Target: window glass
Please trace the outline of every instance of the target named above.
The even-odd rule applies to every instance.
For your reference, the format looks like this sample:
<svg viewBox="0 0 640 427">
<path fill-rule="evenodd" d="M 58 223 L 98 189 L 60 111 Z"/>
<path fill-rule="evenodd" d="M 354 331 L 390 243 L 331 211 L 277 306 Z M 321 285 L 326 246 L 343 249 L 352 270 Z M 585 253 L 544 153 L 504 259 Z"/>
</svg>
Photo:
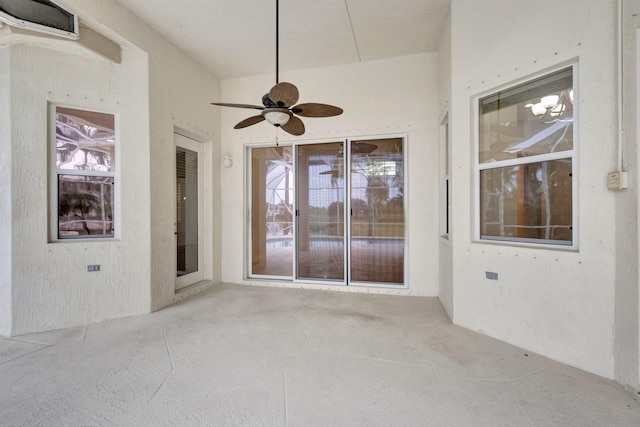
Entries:
<svg viewBox="0 0 640 427">
<path fill-rule="evenodd" d="M 57 202 L 57 211 L 56 238 L 61 239 L 69 239 L 87 237 L 114 237 L 114 229 L 115 135 L 115 115 L 60 107 L 55 108 L 56 127 L 55 138 L 55 165 L 57 186 L 53 187 L 54 198 Z"/>
<path fill-rule="evenodd" d="M 508 167 L 487 169 L 480 172 L 481 238 L 497 238 L 540 239 L 559 243 L 572 241 L 572 196 L 571 191 L 572 167 L 570 159 L 531 163 Z"/>
<path fill-rule="evenodd" d="M 573 214 L 574 210 L 573 183 L 574 139 L 574 113 L 573 68 L 569 68 L 491 95 L 479 100 L 479 133 L 477 162 L 479 193 L 479 234 L 481 239 L 505 240 L 567 245 L 572 245 L 574 240 Z"/>
<path fill-rule="evenodd" d="M 113 187 L 114 181 L 112 177 L 104 177 L 69 175 L 58 175 L 59 182 L 58 198 L 59 202 L 58 217 L 59 238 L 78 236 L 82 235 L 94 237 L 113 236 Z"/>
<path fill-rule="evenodd" d="M 298 277 L 305 279 L 332 280 L 345 280 L 345 170 L 344 141 L 327 143 L 300 145 L 297 150 L 297 200 L 298 212 L 297 231 Z"/>
<path fill-rule="evenodd" d="M 76 170 L 110 172 L 115 171 L 115 155 L 114 116 L 110 114 L 104 114 L 58 107 L 56 117 L 56 168 L 63 170 Z"/>
<path fill-rule="evenodd" d="M 405 233 L 404 210 L 404 163 L 402 138 L 363 140 L 351 142 L 351 198 L 350 202 L 351 234 L 350 242 L 351 268 L 350 276 L 352 281 L 357 282 L 400 284 L 404 283 L 404 237 Z"/>
<path fill-rule="evenodd" d="M 249 266 L 251 275 L 260 275 L 282 277 L 291 277 L 293 273 L 293 264 L 294 206 L 293 187 L 294 183 L 292 146 L 278 146 L 276 147 L 256 147 L 251 150 L 251 204 L 252 208 L 251 225 L 251 239 L 252 261 Z"/>
<path fill-rule="evenodd" d="M 571 69 L 567 69 L 541 79 L 480 99 L 479 163 L 484 163 L 550 153 L 573 150 L 573 82 Z"/>
</svg>

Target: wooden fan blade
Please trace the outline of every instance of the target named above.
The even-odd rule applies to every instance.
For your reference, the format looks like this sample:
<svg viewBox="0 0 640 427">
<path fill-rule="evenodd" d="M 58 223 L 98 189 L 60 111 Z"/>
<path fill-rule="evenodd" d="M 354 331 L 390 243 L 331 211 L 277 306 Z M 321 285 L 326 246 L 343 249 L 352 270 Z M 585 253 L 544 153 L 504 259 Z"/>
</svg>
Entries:
<svg viewBox="0 0 640 427">
<path fill-rule="evenodd" d="M 342 114 L 343 110 L 341 108 L 330 105 L 317 103 L 305 103 L 303 104 L 299 104 L 292 108 L 292 112 L 298 115 L 306 117 L 327 117 L 336 116 Z"/>
<path fill-rule="evenodd" d="M 283 130 L 291 134 L 296 136 L 304 134 L 305 130 L 305 127 L 303 123 L 298 117 L 292 116 L 289 121 L 285 124 L 281 126 Z"/>
<path fill-rule="evenodd" d="M 253 109 L 261 110 L 265 109 L 265 107 L 256 105 L 246 104 L 226 103 L 211 103 L 211 105 L 223 106 L 230 107 L 240 108 Z"/>
<path fill-rule="evenodd" d="M 288 107 L 294 104 L 298 101 L 299 97 L 299 93 L 297 87 L 290 83 L 282 82 L 275 85 L 270 91 L 268 95 L 270 99 L 281 107 Z"/>
<path fill-rule="evenodd" d="M 239 129 L 243 128 L 256 124 L 265 120 L 261 115 L 257 115 L 259 116 L 253 116 L 243 120 L 234 126 L 234 129 Z"/>
</svg>

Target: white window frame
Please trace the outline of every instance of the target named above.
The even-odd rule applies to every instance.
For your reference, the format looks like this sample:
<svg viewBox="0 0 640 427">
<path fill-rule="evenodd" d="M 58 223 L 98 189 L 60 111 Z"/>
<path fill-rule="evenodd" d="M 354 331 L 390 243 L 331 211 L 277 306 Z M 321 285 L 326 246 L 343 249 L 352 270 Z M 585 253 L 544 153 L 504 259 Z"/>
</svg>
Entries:
<svg viewBox="0 0 640 427">
<path fill-rule="evenodd" d="M 570 62 L 543 71 L 515 82 L 491 90 L 473 97 L 474 137 L 473 161 L 474 169 L 474 214 L 472 234 L 472 241 L 485 244 L 511 245 L 562 250 L 577 250 L 579 246 L 579 201 L 578 197 L 579 183 L 578 157 L 579 135 L 579 67 L 577 62 Z M 531 82 L 567 68 L 572 68 L 574 107 L 573 125 L 573 145 L 572 150 L 491 162 L 480 163 L 480 100 L 496 93 Z M 499 237 L 482 238 L 480 234 L 481 226 L 481 206 L 480 202 L 481 190 L 480 172 L 484 170 L 495 169 L 513 166 L 543 162 L 557 159 L 571 159 L 572 167 L 572 241 L 566 243 L 551 242 L 540 239 L 534 239 Z"/>
<path fill-rule="evenodd" d="M 440 124 L 440 237 L 448 240 L 451 233 L 451 213 L 450 209 L 451 201 L 451 182 L 450 178 L 451 164 L 451 130 L 449 118 L 449 114 L 446 113 Z"/>
<path fill-rule="evenodd" d="M 49 163 L 49 243 L 62 242 L 68 243 L 75 242 L 117 240 L 121 238 L 120 227 L 120 167 L 121 158 L 120 153 L 119 116 L 115 112 L 102 110 L 96 108 L 83 106 L 49 103 L 48 107 L 49 113 L 49 136 L 48 141 Z M 56 148 L 57 136 L 56 132 L 57 108 L 65 108 L 111 115 L 114 117 L 114 150 L 115 166 L 111 172 L 65 170 L 57 168 L 56 157 Z M 113 235 L 86 235 L 72 236 L 61 238 L 59 234 L 59 175 L 93 176 L 113 178 L 113 194 L 112 223 Z"/>
</svg>

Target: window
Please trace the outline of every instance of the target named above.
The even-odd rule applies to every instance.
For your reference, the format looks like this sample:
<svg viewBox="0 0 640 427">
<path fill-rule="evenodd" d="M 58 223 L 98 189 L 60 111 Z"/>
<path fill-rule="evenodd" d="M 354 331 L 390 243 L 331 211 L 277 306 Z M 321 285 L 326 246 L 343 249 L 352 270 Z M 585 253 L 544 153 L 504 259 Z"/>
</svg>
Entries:
<svg viewBox="0 0 640 427">
<path fill-rule="evenodd" d="M 51 187 L 52 199 L 55 206 L 52 210 L 56 215 L 52 228 L 52 240 L 87 238 L 105 238 L 114 237 L 114 191 L 116 165 L 115 160 L 115 115 L 60 107 L 55 107 L 55 143 L 51 154 L 55 162 L 55 173 Z"/>
<path fill-rule="evenodd" d="M 479 130 L 477 160 L 477 175 L 479 214 L 479 239 L 527 242 L 574 246 L 574 222 L 573 171 L 575 151 L 574 146 L 574 118 L 573 66 L 486 97 L 479 99 Z"/>
</svg>

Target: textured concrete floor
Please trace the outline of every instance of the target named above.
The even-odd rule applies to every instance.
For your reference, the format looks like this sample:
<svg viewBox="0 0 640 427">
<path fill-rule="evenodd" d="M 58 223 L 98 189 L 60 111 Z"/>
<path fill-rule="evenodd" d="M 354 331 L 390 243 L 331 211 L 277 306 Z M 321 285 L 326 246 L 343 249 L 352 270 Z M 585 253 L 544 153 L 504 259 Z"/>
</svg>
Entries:
<svg viewBox="0 0 640 427">
<path fill-rule="evenodd" d="M 640 426 L 640 403 L 617 384 L 450 324 L 437 299 L 223 285 L 218 285 L 204 293 L 156 313 L 60 331 L 0 339 L 0 426 L 221 426 L 226 425 L 277 426 Z"/>
</svg>

